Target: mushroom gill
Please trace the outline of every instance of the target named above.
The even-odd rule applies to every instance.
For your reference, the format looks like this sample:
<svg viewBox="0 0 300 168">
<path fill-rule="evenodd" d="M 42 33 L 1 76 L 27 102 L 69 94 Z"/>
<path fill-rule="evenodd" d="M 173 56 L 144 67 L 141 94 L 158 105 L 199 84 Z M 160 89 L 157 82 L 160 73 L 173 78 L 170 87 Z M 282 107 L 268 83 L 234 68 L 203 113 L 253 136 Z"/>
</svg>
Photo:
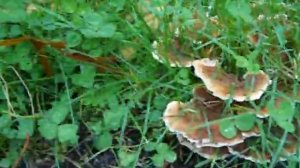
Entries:
<svg viewBox="0 0 300 168">
<path fill-rule="evenodd" d="M 191 142 L 180 134 L 177 134 L 177 138 L 179 141 L 179 143 L 185 146 L 191 150 L 192 151 L 196 153 L 205 158 L 209 159 L 214 158 L 219 159 L 223 159 L 230 155 L 229 149 L 226 147 L 212 147 L 208 146 L 202 147 L 200 148 L 196 146 L 196 144 Z"/>
</svg>

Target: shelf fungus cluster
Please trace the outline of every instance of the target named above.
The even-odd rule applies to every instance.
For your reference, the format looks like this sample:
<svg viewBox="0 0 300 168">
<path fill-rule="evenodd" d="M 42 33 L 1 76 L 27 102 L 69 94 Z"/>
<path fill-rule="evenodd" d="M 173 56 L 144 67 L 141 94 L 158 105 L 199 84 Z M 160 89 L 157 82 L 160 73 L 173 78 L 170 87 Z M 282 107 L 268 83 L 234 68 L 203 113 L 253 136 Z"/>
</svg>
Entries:
<svg viewBox="0 0 300 168">
<path fill-rule="evenodd" d="M 252 124 L 243 126 L 243 122 L 237 120 L 249 113 L 238 113 L 241 115 L 236 115 L 226 116 L 226 104 L 224 100 L 230 99 L 234 100 L 233 106 L 246 104 L 246 101 L 250 101 L 259 99 L 271 83 L 270 78 L 262 70 L 255 74 L 248 73 L 244 75 L 242 81 L 232 74 L 227 73 L 218 66 L 218 61 L 205 58 L 203 59 L 190 62 L 194 68 L 195 75 L 203 81 L 205 87 L 195 87 L 193 91 L 193 97 L 189 102 L 171 101 L 167 106 L 163 115 L 163 120 L 170 131 L 176 133 L 179 142 L 193 151 L 206 158 L 222 159 L 230 155 L 236 155 L 242 158 L 258 163 L 270 161 L 272 159 L 269 153 L 264 149 L 257 149 L 256 146 L 263 146 L 256 144 L 261 143 L 260 132 L 262 131 L 258 126 L 256 120 L 269 116 L 267 110 L 263 109 L 258 113 L 250 112 L 248 117 L 253 117 Z M 279 160 L 284 160 L 285 157 L 296 153 L 296 148 L 291 145 L 297 142 L 296 138 L 288 133 L 287 141 L 283 147 L 281 154 L 279 156 Z M 224 130 L 224 123 L 232 126 Z M 273 136 L 281 139 L 280 135 Z"/>
</svg>

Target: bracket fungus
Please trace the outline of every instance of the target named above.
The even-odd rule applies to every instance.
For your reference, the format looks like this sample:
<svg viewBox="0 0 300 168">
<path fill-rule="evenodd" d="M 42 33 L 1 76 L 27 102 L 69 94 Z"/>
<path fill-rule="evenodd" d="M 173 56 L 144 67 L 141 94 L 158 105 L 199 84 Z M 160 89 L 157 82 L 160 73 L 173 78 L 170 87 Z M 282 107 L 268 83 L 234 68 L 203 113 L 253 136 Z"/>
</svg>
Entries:
<svg viewBox="0 0 300 168">
<path fill-rule="evenodd" d="M 192 151 L 200 155 L 205 158 L 209 159 L 212 158 L 223 159 L 229 156 L 232 153 L 230 153 L 228 148 L 226 147 L 208 147 L 210 146 L 202 147 L 200 148 L 195 145 L 195 143 L 193 143 L 188 140 L 180 134 L 177 134 L 177 137 L 180 143 L 188 148 Z"/>
<path fill-rule="evenodd" d="M 170 64 L 171 67 L 190 67 L 192 66 L 192 62 L 193 60 L 186 54 L 182 51 L 180 51 L 180 49 L 178 39 L 176 39 L 172 41 L 172 43 L 170 49 L 165 49 L 163 45 L 159 42 L 155 41 L 153 42 L 152 46 L 154 50 L 152 53 L 152 57 L 159 62 L 162 63 L 166 62 Z"/>
<path fill-rule="evenodd" d="M 199 148 L 208 146 L 213 147 L 232 146 L 243 142 L 245 138 L 247 138 L 250 136 L 257 136 L 258 132 L 255 127 L 251 130 L 243 132 L 239 130 L 234 136 L 230 138 L 224 137 L 220 131 L 220 122 L 215 121 L 222 118 L 222 112 L 224 104 L 222 101 L 214 101 L 209 95 L 206 99 L 211 99 L 212 104 L 206 101 L 205 101 L 205 97 L 199 97 L 200 94 L 204 94 L 202 88 L 194 88 L 194 97 L 191 101 L 187 103 L 183 103 L 178 101 L 173 101 L 168 104 L 166 109 L 164 113 L 163 119 L 167 127 L 173 132 L 180 134 L 184 137 L 189 141 L 196 144 L 194 145 Z"/>
<path fill-rule="evenodd" d="M 272 158 L 272 155 L 267 151 L 262 149 L 261 147 L 260 140 L 256 138 L 249 138 L 243 143 L 228 147 L 228 149 L 230 153 L 246 160 L 247 160 L 258 163 L 263 163 L 270 162 Z M 288 156 L 294 155 L 297 151 L 297 146 L 295 145 L 297 142 L 297 138 L 296 138 L 290 134 L 287 135 L 287 140 L 283 146 L 281 150 L 281 152 L 278 159 L 281 161 L 285 161 Z M 276 144 L 275 150 L 278 146 Z"/>
<path fill-rule="evenodd" d="M 259 99 L 267 88 L 271 83 L 269 76 L 262 71 L 260 71 L 256 74 L 247 73 L 243 76 L 243 80 L 239 80 L 235 75 L 227 73 L 223 70 L 218 67 L 218 61 L 205 58 L 200 60 L 196 60 L 192 63 L 195 70 L 195 75 L 200 78 L 201 78 L 204 83 L 209 91 L 211 91 L 214 96 L 218 97 L 223 100 L 229 99 L 231 96 L 233 100 L 240 102 L 248 100 L 255 100 Z"/>
<path fill-rule="evenodd" d="M 236 155 L 241 158 L 258 163 L 263 163 L 270 162 L 272 156 L 269 150 L 263 150 L 259 137 L 264 129 L 258 126 L 256 120 L 270 116 L 268 106 L 258 110 L 248 109 L 249 104 L 243 101 L 258 100 L 271 83 L 269 76 L 262 71 L 255 74 L 246 73 L 240 81 L 237 76 L 227 73 L 218 67 L 218 61 L 205 58 L 204 59 L 192 61 L 192 66 L 194 67 L 196 76 L 201 78 L 206 87 L 195 87 L 193 90 L 193 97 L 189 102 L 171 101 L 167 106 L 163 115 L 163 121 L 170 131 L 176 133 L 179 143 L 205 158 L 222 159 L 230 155 Z M 278 159 L 282 161 L 297 152 L 297 139 L 292 134 L 288 133 L 287 140 L 283 146 Z M 233 106 L 237 107 L 241 106 L 249 112 L 235 111 L 234 116 L 231 118 L 223 114 L 226 106 L 225 100 L 230 98 L 234 99 Z M 282 128 L 278 133 L 278 128 L 270 132 L 275 133 L 271 140 L 267 144 L 277 149 L 278 140 L 282 139 Z M 278 107 L 282 103 L 282 99 L 275 99 L 274 107 Z"/>
</svg>

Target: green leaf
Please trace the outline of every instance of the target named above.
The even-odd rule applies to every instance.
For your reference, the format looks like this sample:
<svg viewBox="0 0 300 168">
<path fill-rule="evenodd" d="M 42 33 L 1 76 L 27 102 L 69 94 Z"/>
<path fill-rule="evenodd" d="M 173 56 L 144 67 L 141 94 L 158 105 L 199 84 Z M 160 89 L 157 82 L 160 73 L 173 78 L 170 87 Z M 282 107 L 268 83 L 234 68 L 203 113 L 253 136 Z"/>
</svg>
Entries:
<svg viewBox="0 0 300 168">
<path fill-rule="evenodd" d="M 12 25 L 10 28 L 9 34 L 8 32 L 9 37 L 14 37 L 22 35 L 23 32 L 22 31 L 20 26 L 18 25 Z"/>
<path fill-rule="evenodd" d="M 251 73 L 258 73 L 260 69 L 260 65 L 256 63 L 250 63 L 247 68 L 247 71 Z"/>
<path fill-rule="evenodd" d="M 87 28 L 94 28 L 101 27 L 102 24 L 103 26 L 104 22 L 104 17 L 98 13 L 91 11 L 84 13 L 83 16 L 83 20 L 85 23 Z"/>
<path fill-rule="evenodd" d="M 0 39 L 3 39 L 8 36 L 8 29 L 9 29 L 8 25 L 1 23 L 0 24 L 0 28 L 1 26 L 0 33 Z"/>
<path fill-rule="evenodd" d="M 102 132 L 102 122 L 100 121 L 96 122 L 89 122 L 87 123 L 88 127 L 92 132 L 93 134 L 98 135 Z"/>
<path fill-rule="evenodd" d="M 25 10 L 25 4 L 23 1 L 15 0 L 11 0 L 7 1 L 1 1 L 0 4 L 0 23 L 8 23 L 6 22 L 13 23 L 17 23 L 25 21 L 27 14 Z"/>
<path fill-rule="evenodd" d="M 160 158 L 157 157 L 162 157 L 164 161 L 165 160 L 169 162 L 173 162 L 175 161 L 177 157 L 175 152 L 171 150 L 171 149 L 168 144 L 164 143 L 159 143 L 155 148 L 158 154 L 153 158 L 158 160 L 157 161 L 159 164 L 160 162 Z"/>
<path fill-rule="evenodd" d="M 295 126 L 293 125 L 294 124 L 288 121 L 280 120 L 276 122 L 278 123 L 277 124 L 282 128 L 287 131 L 292 133 L 295 132 Z"/>
<path fill-rule="evenodd" d="M 86 92 L 86 96 L 82 98 L 82 101 L 84 105 L 90 105 L 99 107 L 103 107 L 107 105 L 110 102 L 115 99 L 117 99 L 116 97 L 116 93 L 118 93 L 122 86 L 121 84 L 116 84 L 118 85 L 112 85 L 104 86 L 100 88 L 96 88 L 90 89 L 87 91 Z"/>
<path fill-rule="evenodd" d="M 175 161 L 177 158 L 177 156 L 175 152 L 174 151 L 170 151 L 166 154 L 168 155 L 165 155 L 165 160 L 171 163 Z"/>
<path fill-rule="evenodd" d="M 62 143 L 68 143 L 73 144 L 73 145 L 77 143 L 78 139 L 78 137 L 76 133 L 77 133 L 78 129 L 78 125 L 72 124 L 64 124 L 59 126 L 58 127 L 58 140 Z"/>
<path fill-rule="evenodd" d="M 67 46 L 70 48 L 78 46 L 80 43 L 81 45 L 82 39 L 82 37 L 80 33 L 73 31 L 68 31 L 66 35 L 66 38 Z"/>
<path fill-rule="evenodd" d="M 285 27 L 281 25 L 277 25 L 275 28 L 275 32 L 277 36 L 279 43 L 281 47 L 284 46 L 287 42 L 287 41 L 285 37 Z"/>
<path fill-rule="evenodd" d="M 65 119 L 69 113 L 69 108 L 68 101 L 61 100 L 57 102 L 54 102 L 51 109 L 47 112 L 45 117 L 51 121 L 56 124 L 60 124 L 61 122 L 65 120 Z"/>
<path fill-rule="evenodd" d="M 191 81 L 189 78 L 189 70 L 185 69 L 181 69 L 176 76 L 175 79 L 177 82 L 183 85 L 189 85 Z"/>
<path fill-rule="evenodd" d="M 94 144 L 93 142 L 94 147 L 98 150 L 101 150 L 109 147 L 112 146 L 113 137 L 112 136 L 108 131 L 104 132 L 103 134 L 96 136 L 95 140 L 94 138 Z"/>
<path fill-rule="evenodd" d="M 117 9 L 117 11 L 118 11 L 122 10 L 126 1 L 127 0 L 110 0 L 109 3 L 109 4 Z"/>
<path fill-rule="evenodd" d="M 9 127 L 12 122 L 11 117 L 8 115 L 2 115 L 0 118 L 0 130 L 6 127 Z"/>
<path fill-rule="evenodd" d="M 295 128 L 291 121 L 294 116 L 294 112 L 295 114 L 294 108 L 292 102 L 291 102 L 287 100 L 282 100 L 279 105 L 274 106 L 274 102 L 270 101 L 267 106 L 270 113 L 271 118 L 273 118 L 278 125 L 279 126 L 289 132 L 294 132 L 295 130 Z"/>
<path fill-rule="evenodd" d="M 161 121 L 159 120 L 161 120 L 162 112 L 163 111 L 157 110 L 153 110 L 149 115 L 149 122 Z"/>
<path fill-rule="evenodd" d="M 163 167 L 164 161 L 164 157 L 163 156 L 159 154 L 155 154 L 155 155 L 151 157 L 151 161 L 152 160 L 154 165 L 157 167 Z"/>
<path fill-rule="evenodd" d="M 234 57 L 236 61 L 236 65 L 237 67 L 246 68 L 249 66 L 249 62 L 248 61 L 245 57 L 239 56 L 234 56 Z"/>
<path fill-rule="evenodd" d="M 274 118 L 276 120 L 287 120 L 291 118 L 292 116 L 293 118 L 294 113 L 294 109 L 292 103 L 288 101 L 284 100 L 282 101 L 281 101 L 279 106 L 276 107 L 273 103 L 269 102 L 268 107 L 268 108 L 270 111 L 270 116 Z"/>
<path fill-rule="evenodd" d="M 12 129 L 9 127 L 7 127 L 1 130 L 3 131 L 1 133 L 6 137 L 9 139 L 15 139 L 17 135 L 18 131 L 16 129 Z"/>
<path fill-rule="evenodd" d="M 33 62 L 32 58 L 31 58 L 27 56 L 28 57 L 24 57 L 23 56 L 22 61 L 19 62 L 20 68 L 22 70 L 26 71 L 30 71 L 31 70 L 33 66 Z"/>
<path fill-rule="evenodd" d="M 118 156 L 120 160 L 120 165 L 124 167 L 130 167 L 134 166 L 132 165 L 135 161 L 136 160 L 138 155 L 136 154 L 138 153 L 131 153 L 127 152 L 122 149 L 118 151 Z"/>
<path fill-rule="evenodd" d="M 82 65 L 81 68 L 81 73 L 79 74 L 72 75 L 72 82 L 73 84 L 87 88 L 89 88 L 93 87 L 94 81 L 94 79 L 96 75 L 96 68 L 94 66 L 90 65 Z"/>
<path fill-rule="evenodd" d="M 160 143 L 155 147 L 157 148 L 155 148 L 157 152 L 163 155 L 167 154 L 169 152 L 170 148 L 168 145 L 169 144 L 164 143 Z"/>
<path fill-rule="evenodd" d="M 155 108 L 159 110 L 163 110 L 165 107 L 169 99 L 169 98 L 162 94 L 159 94 L 155 96 L 154 101 L 153 103 Z"/>
<path fill-rule="evenodd" d="M 11 166 L 12 162 L 12 161 L 7 158 L 2 158 L 0 161 L 0 167 L 3 168 L 9 168 Z"/>
<path fill-rule="evenodd" d="M 241 115 L 236 118 L 235 119 L 235 124 L 238 129 L 242 131 L 248 131 L 252 129 L 255 123 L 256 116 L 255 118 L 255 116 L 251 114 L 246 114 L 248 115 Z"/>
<path fill-rule="evenodd" d="M 45 139 L 50 140 L 51 140 L 57 137 L 57 133 L 58 125 L 46 119 L 42 119 L 38 121 L 38 125 L 39 125 L 38 129 L 40 133 Z"/>
<path fill-rule="evenodd" d="M 152 151 L 156 149 L 156 143 L 152 142 L 149 142 L 145 144 L 144 149 L 144 150 L 148 152 Z"/>
<path fill-rule="evenodd" d="M 88 54 L 92 57 L 98 57 L 102 55 L 103 55 L 103 50 L 100 48 L 96 48 L 98 49 L 93 49 L 88 52 Z"/>
<path fill-rule="evenodd" d="M 101 27 L 94 28 L 92 27 L 81 29 L 80 30 L 83 35 L 88 38 L 109 38 L 113 36 L 115 34 L 116 30 L 116 25 L 112 23 L 107 23 L 104 25 L 99 26 Z"/>
<path fill-rule="evenodd" d="M 6 58 L 5 56 L 5 60 L 9 63 L 13 64 L 18 63 L 20 63 L 20 60 L 22 60 L 30 55 L 31 49 L 32 48 L 30 44 L 31 43 L 21 43 L 17 45 L 16 45 L 12 53 L 9 53 Z"/>
<path fill-rule="evenodd" d="M 225 7 L 229 13 L 233 16 L 238 19 L 240 18 L 244 20 L 247 23 L 252 23 L 253 21 L 253 17 L 251 16 L 251 12 L 250 3 L 247 1 L 242 0 L 238 1 L 226 1 L 228 2 L 226 6 Z"/>
<path fill-rule="evenodd" d="M 77 1 L 75 0 L 62 0 L 64 1 L 59 1 L 61 2 L 61 6 L 63 11 L 68 13 L 72 13 L 76 11 L 77 7 Z"/>
<path fill-rule="evenodd" d="M 27 135 L 32 136 L 34 131 L 34 122 L 32 118 L 19 118 L 18 121 L 19 125 L 18 126 L 17 138 L 21 139 L 25 139 Z"/>
<path fill-rule="evenodd" d="M 230 139 L 236 136 L 237 132 L 237 130 L 236 130 L 234 122 L 230 121 L 232 120 L 226 119 L 225 120 L 220 122 L 220 126 L 219 129 L 221 134 L 225 137 L 229 139 Z"/>
<path fill-rule="evenodd" d="M 120 105 L 116 107 L 115 108 L 108 111 L 104 112 L 104 121 L 105 127 L 111 130 L 115 130 L 121 127 L 122 122 L 123 118 L 123 117 L 129 110 L 127 106 L 123 105 Z"/>
</svg>

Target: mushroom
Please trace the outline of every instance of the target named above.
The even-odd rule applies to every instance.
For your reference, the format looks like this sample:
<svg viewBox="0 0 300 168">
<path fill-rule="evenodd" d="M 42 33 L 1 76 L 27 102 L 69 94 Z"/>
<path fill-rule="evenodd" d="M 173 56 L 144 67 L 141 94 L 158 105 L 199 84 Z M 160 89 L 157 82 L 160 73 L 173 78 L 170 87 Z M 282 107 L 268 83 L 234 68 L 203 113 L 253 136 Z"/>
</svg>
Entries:
<svg viewBox="0 0 300 168">
<path fill-rule="evenodd" d="M 170 64 L 171 67 L 190 67 L 192 66 L 192 62 L 193 60 L 189 57 L 190 56 L 182 51 L 181 51 L 178 39 L 176 37 L 176 39 L 172 41 L 171 46 L 167 49 L 165 49 L 161 42 L 154 41 L 152 45 L 154 50 L 152 53 L 153 58 L 162 63 L 166 62 Z"/>
<path fill-rule="evenodd" d="M 211 91 L 214 96 L 218 97 L 223 100 L 229 99 L 231 96 L 233 100 L 240 102 L 248 100 L 255 100 L 259 99 L 267 88 L 271 83 L 269 76 L 262 71 L 259 71 L 257 74 L 247 73 L 243 76 L 243 80 L 238 80 L 237 76 L 227 73 L 218 67 L 218 60 L 213 60 L 206 58 L 202 59 L 193 61 L 193 66 L 195 70 L 195 75 L 200 78 L 201 78 L 204 83 L 209 91 Z"/>
<path fill-rule="evenodd" d="M 260 140 L 256 138 L 255 139 L 251 138 L 247 139 L 246 139 L 244 143 L 238 144 L 237 145 L 228 147 L 228 149 L 230 153 L 246 160 L 247 160 L 258 163 L 263 163 L 270 162 L 272 155 L 266 151 L 263 151 L 261 147 Z M 296 153 L 297 151 L 297 144 L 297 139 L 293 136 L 290 134 L 288 134 L 287 139 L 282 150 L 282 152 L 280 155 L 279 160 L 282 161 L 286 160 L 286 158 Z M 277 148 L 277 147 L 278 146 L 274 147 Z M 277 130 L 272 130 L 275 131 Z"/>
<path fill-rule="evenodd" d="M 177 138 L 179 141 L 179 143 L 185 146 L 191 150 L 192 151 L 196 153 L 205 158 L 210 159 L 223 159 L 229 156 L 230 154 L 230 153 L 227 147 L 220 147 L 218 148 L 214 147 L 210 147 L 208 146 L 199 148 L 193 143 L 188 140 L 180 134 L 177 134 Z"/>
<path fill-rule="evenodd" d="M 224 102 L 212 98 L 214 97 L 200 97 L 202 93 L 202 95 L 209 94 L 204 92 L 203 88 L 194 88 L 194 97 L 191 101 L 187 103 L 183 103 L 178 101 L 173 101 L 168 104 L 166 109 L 164 113 L 163 119 L 166 125 L 171 131 L 181 135 L 191 142 L 195 144 L 198 148 L 208 146 L 213 147 L 232 146 L 243 142 L 246 137 L 253 136 L 257 136 L 258 131 L 254 129 L 243 133 L 242 131 L 237 131 L 237 135 L 232 138 L 227 138 L 222 135 L 219 130 L 220 124 L 221 123 L 214 121 L 222 118 L 222 113 Z M 252 131 L 257 133 L 251 133 Z"/>
</svg>

